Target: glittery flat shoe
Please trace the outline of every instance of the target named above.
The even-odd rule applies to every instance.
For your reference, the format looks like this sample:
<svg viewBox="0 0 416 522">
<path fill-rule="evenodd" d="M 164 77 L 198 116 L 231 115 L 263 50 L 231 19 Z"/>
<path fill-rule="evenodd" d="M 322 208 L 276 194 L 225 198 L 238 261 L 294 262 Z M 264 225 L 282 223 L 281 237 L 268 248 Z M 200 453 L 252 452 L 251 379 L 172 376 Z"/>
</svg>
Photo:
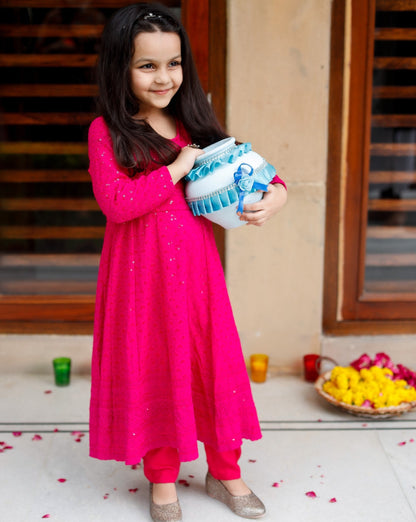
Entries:
<svg viewBox="0 0 416 522">
<path fill-rule="evenodd" d="M 260 499 L 252 492 L 248 494 L 240 496 L 233 496 L 227 489 L 221 481 L 214 479 L 209 472 L 206 477 L 206 491 L 209 496 L 224 503 L 236 514 L 241 517 L 251 519 L 261 518 L 265 514 L 266 510 L 264 505 Z"/>
<path fill-rule="evenodd" d="M 182 522 L 182 513 L 180 505 L 178 501 L 164 505 L 155 504 L 153 501 L 153 484 L 150 484 L 150 514 L 153 522 Z"/>
</svg>

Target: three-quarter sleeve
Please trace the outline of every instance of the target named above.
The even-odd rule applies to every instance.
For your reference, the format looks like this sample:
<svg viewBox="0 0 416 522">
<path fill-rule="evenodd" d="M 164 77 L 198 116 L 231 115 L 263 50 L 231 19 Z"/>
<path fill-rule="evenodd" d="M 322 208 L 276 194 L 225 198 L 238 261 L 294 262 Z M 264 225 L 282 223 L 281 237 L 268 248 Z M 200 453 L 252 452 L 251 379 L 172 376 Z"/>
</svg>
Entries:
<svg viewBox="0 0 416 522">
<path fill-rule="evenodd" d="M 272 184 L 282 184 L 287 191 L 287 187 L 285 182 L 277 175 L 275 175 L 273 179 L 269 182 Z"/>
<path fill-rule="evenodd" d="M 119 166 L 116 161 L 109 132 L 102 118 L 98 118 L 90 125 L 88 140 L 88 150 L 90 162 L 89 171 L 92 179 L 93 191 L 98 204 L 109 221 L 121 223 L 135 219 L 154 210 L 171 196 L 175 186 L 166 165 L 161 167 L 147 174 L 132 178 L 128 176 L 126 170 Z"/>
</svg>

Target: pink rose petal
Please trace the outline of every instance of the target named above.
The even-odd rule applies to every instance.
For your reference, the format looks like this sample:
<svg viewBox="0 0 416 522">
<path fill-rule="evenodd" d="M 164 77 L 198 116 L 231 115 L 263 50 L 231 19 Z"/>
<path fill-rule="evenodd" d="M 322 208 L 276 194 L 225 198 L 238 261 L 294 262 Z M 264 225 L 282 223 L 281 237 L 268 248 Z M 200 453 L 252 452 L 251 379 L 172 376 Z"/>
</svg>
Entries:
<svg viewBox="0 0 416 522">
<path fill-rule="evenodd" d="M 406 441 L 403 441 L 398 443 L 399 446 L 403 446 L 406 445 Z"/>
<path fill-rule="evenodd" d="M 53 430 L 55 433 L 60 431 L 59 430 L 58 428 L 57 428 L 56 428 Z"/>
<path fill-rule="evenodd" d="M 14 437 L 20 437 L 22 434 L 22 432 L 14 432 L 12 433 Z"/>
<path fill-rule="evenodd" d="M 51 394 L 52 392 L 52 390 L 48 390 L 44 391 L 44 394 Z"/>
<path fill-rule="evenodd" d="M 63 483 L 67 481 L 68 480 L 64 478 L 60 478 L 56 480 L 59 481 L 57 482 Z"/>
<path fill-rule="evenodd" d="M 35 434 L 33 438 L 32 437 L 32 441 L 35 441 L 42 440 L 42 436 L 38 435 L 40 434 Z"/>
<path fill-rule="evenodd" d="M 190 485 L 188 481 L 183 479 L 181 479 L 177 482 L 180 484 L 186 487 L 189 487 Z"/>
<path fill-rule="evenodd" d="M 13 449 L 13 446 L 8 445 L 3 448 L 5 450 L 9 450 Z"/>
<path fill-rule="evenodd" d="M 330 499 L 329 502 L 332 503 L 336 503 L 337 501 L 338 500 L 334 497 Z"/>
<path fill-rule="evenodd" d="M 272 487 L 276 488 L 280 487 L 280 484 L 278 482 L 274 482 L 272 485 Z"/>
<path fill-rule="evenodd" d="M 42 516 L 42 519 L 50 518 L 50 514 L 44 514 L 46 515 Z"/>
<path fill-rule="evenodd" d="M 103 497 L 104 499 L 108 499 L 109 498 L 109 494 L 107 492 Z"/>
<path fill-rule="evenodd" d="M 132 488 L 128 490 L 130 491 L 128 492 L 132 493 L 136 493 L 138 490 L 138 488 Z"/>
<path fill-rule="evenodd" d="M 409 443 L 413 443 L 414 441 L 414 440 L 412 437 L 409 441 Z"/>
<path fill-rule="evenodd" d="M 310 498 L 316 498 L 317 496 L 315 492 L 313 491 L 309 491 L 304 494 Z"/>
<path fill-rule="evenodd" d="M 253 459 L 249 459 L 248 462 L 250 463 L 254 463 L 257 461 Z"/>
<path fill-rule="evenodd" d="M 188 475 L 189 478 L 194 478 L 194 475 Z"/>
<path fill-rule="evenodd" d="M 135 465 L 131 465 L 131 469 L 133 470 L 137 470 L 139 467 L 139 465 L 137 464 Z"/>
</svg>

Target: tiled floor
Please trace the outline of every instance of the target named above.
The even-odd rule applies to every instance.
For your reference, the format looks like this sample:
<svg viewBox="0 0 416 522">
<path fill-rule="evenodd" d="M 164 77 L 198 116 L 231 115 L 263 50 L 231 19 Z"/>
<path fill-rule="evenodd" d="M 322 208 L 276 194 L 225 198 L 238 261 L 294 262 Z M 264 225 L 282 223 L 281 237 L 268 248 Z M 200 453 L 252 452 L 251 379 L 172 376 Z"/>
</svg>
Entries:
<svg viewBox="0 0 416 522">
<path fill-rule="evenodd" d="M 245 442 L 241 464 L 246 481 L 265 502 L 269 514 L 262 520 L 285 522 L 320 522 L 324 520 L 339 522 L 416 522 L 416 441 L 416 412 L 397 419 L 377 422 L 350 416 L 335 409 L 315 394 L 312 386 L 293 376 L 269 378 L 268 383 L 252 385 L 264 433 L 263 439 L 255 443 Z M 55 388 L 49 375 L 0 376 L 0 478 L 0 522 L 35 522 L 48 514 L 50 519 L 57 522 L 108 522 L 149 521 L 147 484 L 140 468 L 136 471 L 120 463 L 97 461 L 88 457 L 88 411 L 89 381 L 87 377 L 74 377 L 69 388 Z M 241 520 L 225 507 L 205 495 L 202 485 L 206 471 L 202 449 L 200 460 L 182 465 L 180 478 L 190 485 L 177 485 L 185 522 L 228 522 Z M 306 492 L 315 491 L 316 498 L 307 497 Z"/>
</svg>

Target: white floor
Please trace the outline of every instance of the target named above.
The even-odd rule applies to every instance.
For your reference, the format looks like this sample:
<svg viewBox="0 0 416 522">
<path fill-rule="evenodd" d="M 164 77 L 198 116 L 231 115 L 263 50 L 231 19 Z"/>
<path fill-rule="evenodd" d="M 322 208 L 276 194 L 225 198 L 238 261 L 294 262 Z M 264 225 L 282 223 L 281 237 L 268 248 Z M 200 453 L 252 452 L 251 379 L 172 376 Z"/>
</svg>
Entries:
<svg viewBox="0 0 416 522">
<path fill-rule="evenodd" d="M 265 502 L 268 512 L 263 520 L 285 522 L 320 522 L 324 520 L 358 522 L 416 522 L 416 412 L 389 421 L 373 421 L 351 416 L 328 405 L 314 392 L 313 386 L 293 376 L 271 378 L 264 384 L 252 384 L 264 435 L 262 441 L 244 443 L 241 464 L 244 476 L 249 485 Z M 50 375 L 0 375 L 0 522 L 32 522 L 47 518 L 57 522 L 111 522 L 149 521 L 147 484 L 140 468 L 134 470 L 120 463 L 98 461 L 88 457 L 88 415 L 89 381 L 87 377 L 74 377 L 68 388 L 55 388 Z M 235 522 L 240 519 L 225 507 L 205 495 L 203 485 L 206 469 L 202 450 L 198 460 L 182 466 L 178 490 L 185 522 Z M 306 496 L 306 492 L 315 492 L 316 498 Z"/>
</svg>

